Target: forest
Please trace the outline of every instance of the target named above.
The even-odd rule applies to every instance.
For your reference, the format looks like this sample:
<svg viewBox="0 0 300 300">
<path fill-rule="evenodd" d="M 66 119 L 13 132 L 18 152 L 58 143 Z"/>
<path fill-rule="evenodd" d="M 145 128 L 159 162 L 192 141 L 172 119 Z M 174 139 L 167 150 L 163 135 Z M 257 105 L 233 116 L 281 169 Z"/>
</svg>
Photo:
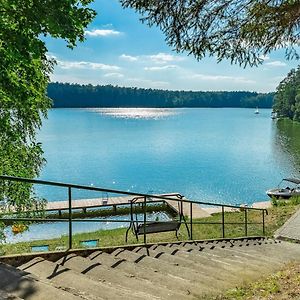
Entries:
<svg viewBox="0 0 300 300">
<path fill-rule="evenodd" d="M 286 117 L 292 120 L 300 122 L 300 66 L 296 69 L 292 69 L 283 81 L 281 81 L 276 90 L 274 98 L 274 103 L 273 110 L 276 111 L 279 117 Z"/>
<path fill-rule="evenodd" d="M 47 91 L 48 97 L 52 99 L 54 108 L 74 107 L 166 107 L 170 108 L 183 107 L 231 107 L 252 108 L 257 106 L 261 108 L 272 108 L 274 94 L 270 93 L 264 94 L 255 92 L 243 91 L 180 91 L 176 91 L 153 89 L 147 89 L 132 87 L 121 87 L 109 85 L 86 85 L 63 83 L 55 83 L 49 83 Z"/>
</svg>

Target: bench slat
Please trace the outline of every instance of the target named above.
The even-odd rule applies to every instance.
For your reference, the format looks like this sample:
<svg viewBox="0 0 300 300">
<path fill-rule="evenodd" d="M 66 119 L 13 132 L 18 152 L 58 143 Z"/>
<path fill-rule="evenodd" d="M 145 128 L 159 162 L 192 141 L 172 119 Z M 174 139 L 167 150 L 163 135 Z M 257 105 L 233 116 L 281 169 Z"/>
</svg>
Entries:
<svg viewBox="0 0 300 300">
<path fill-rule="evenodd" d="M 177 231 L 179 228 L 181 224 L 180 222 L 172 221 L 167 221 L 169 222 L 151 223 L 147 223 L 146 226 L 146 233 L 155 233 L 171 231 Z M 144 234 L 144 224 L 139 224 L 137 230 L 137 234 L 139 235 Z"/>
</svg>

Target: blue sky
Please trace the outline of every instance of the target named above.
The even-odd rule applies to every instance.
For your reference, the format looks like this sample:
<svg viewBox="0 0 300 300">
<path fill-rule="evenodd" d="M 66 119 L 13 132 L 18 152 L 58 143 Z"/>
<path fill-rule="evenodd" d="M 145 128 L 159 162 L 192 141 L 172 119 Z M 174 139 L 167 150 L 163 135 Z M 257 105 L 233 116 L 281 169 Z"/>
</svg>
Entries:
<svg viewBox="0 0 300 300">
<path fill-rule="evenodd" d="M 64 41 L 50 38 L 46 39 L 49 55 L 55 57 L 58 63 L 51 78 L 52 81 L 86 84 L 110 84 L 114 85 L 175 90 L 201 90 L 205 91 L 214 90 L 245 90 L 263 92 L 274 91 L 279 82 L 283 79 L 291 68 L 297 67 L 297 61 L 286 61 L 284 57 L 284 50 L 279 50 L 270 54 L 261 66 L 245 69 L 225 61 L 219 63 L 212 57 L 197 61 L 194 57 L 176 53 L 166 43 L 163 35 L 157 27 L 150 28 L 138 20 L 140 16 L 130 9 L 123 9 L 117 0 L 97 0 L 91 6 L 97 11 L 98 15 L 86 30 L 86 41 L 80 44 L 73 50 L 68 49 Z"/>
</svg>

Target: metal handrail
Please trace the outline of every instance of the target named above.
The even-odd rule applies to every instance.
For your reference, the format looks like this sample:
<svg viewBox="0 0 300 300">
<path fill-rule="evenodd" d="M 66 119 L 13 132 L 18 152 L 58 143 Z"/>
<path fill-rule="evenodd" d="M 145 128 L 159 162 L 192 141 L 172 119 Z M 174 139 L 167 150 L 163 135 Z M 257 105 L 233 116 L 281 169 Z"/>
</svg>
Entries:
<svg viewBox="0 0 300 300">
<path fill-rule="evenodd" d="M 239 209 L 242 207 L 234 205 L 217 203 L 198 201 L 184 199 L 180 198 L 181 199 L 170 198 L 166 196 L 162 195 L 156 195 L 141 193 L 137 193 L 120 190 L 110 189 L 91 186 L 82 185 L 67 183 L 65 183 L 50 181 L 31 179 L 20 177 L 10 176 L 4 175 L 0 175 L 0 180 L 5 180 L 23 182 L 35 184 L 38 184 L 54 186 L 71 188 L 87 190 L 103 192 L 133 196 L 141 198 L 147 197 L 148 198 L 157 198 L 155 199 L 174 201 L 178 202 L 178 201 L 182 202 L 200 204 L 214 206 L 233 208 Z M 243 207 L 243 209 L 252 210 L 267 211 L 266 209 L 249 207 Z M 180 195 L 181 197 L 185 197 L 178 193 L 179 194 L 166 194 L 172 196 Z"/>
<path fill-rule="evenodd" d="M 268 213 L 266 209 L 249 207 L 242 207 L 245 213 L 244 218 L 244 222 L 229 222 L 225 223 L 225 207 L 237 209 L 241 209 L 240 206 L 191 200 L 183 199 L 185 197 L 178 193 L 171 194 L 157 195 L 130 192 L 126 191 L 96 187 L 74 184 L 49 181 L 4 175 L 0 175 L 0 180 L 4 180 L 29 183 L 32 184 L 37 184 L 61 187 L 67 188 L 68 192 L 68 200 L 69 204 L 68 209 L 69 214 L 67 218 L 16 218 L 0 217 L 0 221 L 6 223 L 15 221 L 28 222 L 68 222 L 69 226 L 69 249 L 72 249 L 72 222 L 113 222 L 128 223 L 133 220 L 117 220 L 109 219 L 111 220 L 95 219 L 72 219 L 72 189 L 81 189 L 93 191 L 110 193 L 126 195 L 135 197 L 130 202 L 131 206 L 139 199 L 143 199 L 144 208 L 143 212 L 144 216 L 143 220 L 138 221 L 144 224 L 144 244 L 146 245 L 147 241 L 146 236 L 146 224 L 151 222 L 146 220 L 146 209 L 147 203 L 154 203 L 151 201 L 147 201 L 148 198 L 152 198 L 166 201 L 175 201 L 179 204 L 180 202 L 181 211 L 182 213 L 182 202 L 190 203 L 190 228 L 186 227 L 189 233 L 189 237 L 192 241 L 192 228 L 194 224 L 201 224 L 222 225 L 222 237 L 225 238 L 225 224 L 232 225 L 245 225 L 245 236 L 248 236 L 248 225 L 257 224 L 261 224 L 263 227 L 263 235 L 265 235 L 265 217 Z M 201 204 L 211 206 L 218 206 L 222 208 L 222 222 L 209 222 L 193 221 L 193 214 L 192 205 L 195 204 Z M 262 212 L 262 222 L 248 222 L 248 218 L 247 214 L 248 210 L 256 210 Z M 184 223 L 181 218 L 178 222 L 188 224 L 184 218 Z M 157 223 L 162 223 L 159 221 L 150 221 Z M 175 196 L 178 198 L 170 198 L 170 196 Z"/>
<path fill-rule="evenodd" d="M 81 185 L 68 183 L 64 183 L 51 181 L 32 179 L 20 177 L 10 176 L 4 175 L 0 175 L 0 180 L 5 180 L 21 182 L 46 185 L 53 186 L 70 188 L 81 189 L 93 191 L 104 192 L 118 194 L 133 196 L 138 197 L 149 197 L 166 200 L 175 200 L 175 199 L 162 196 L 153 195 L 141 193 L 135 193 L 126 191 L 111 189 L 97 187 L 91 186 Z"/>
</svg>

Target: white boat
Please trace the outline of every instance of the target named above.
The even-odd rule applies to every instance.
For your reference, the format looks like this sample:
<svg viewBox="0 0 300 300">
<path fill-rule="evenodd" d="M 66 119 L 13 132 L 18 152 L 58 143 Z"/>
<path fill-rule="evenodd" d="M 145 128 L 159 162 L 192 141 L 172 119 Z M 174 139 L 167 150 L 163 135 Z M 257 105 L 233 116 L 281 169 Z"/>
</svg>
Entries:
<svg viewBox="0 0 300 300">
<path fill-rule="evenodd" d="M 259 114 L 258 106 L 257 108 L 256 106 L 255 114 Z"/>
<path fill-rule="evenodd" d="M 272 111 L 271 116 L 272 119 L 277 119 L 277 112 Z"/>
<path fill-rule="evenodd" d="M 279 184 L 277 188 L 274 188 L 266 191 L 267 195 L 271 198 L 273 198 L 273 197 L 277 199 L 281 198 L 284 199 L 288 199 L 292 197 L 293 196 L 300 196 L 300 179 L 292 178 L 284 178 Z M 287 186 L 284 188 L 280 187 L 280 184 L 281 186 L 283 182 L 287 182 Z M 292 183 L 292 187 L 288 186 Z"/>
</svg>

